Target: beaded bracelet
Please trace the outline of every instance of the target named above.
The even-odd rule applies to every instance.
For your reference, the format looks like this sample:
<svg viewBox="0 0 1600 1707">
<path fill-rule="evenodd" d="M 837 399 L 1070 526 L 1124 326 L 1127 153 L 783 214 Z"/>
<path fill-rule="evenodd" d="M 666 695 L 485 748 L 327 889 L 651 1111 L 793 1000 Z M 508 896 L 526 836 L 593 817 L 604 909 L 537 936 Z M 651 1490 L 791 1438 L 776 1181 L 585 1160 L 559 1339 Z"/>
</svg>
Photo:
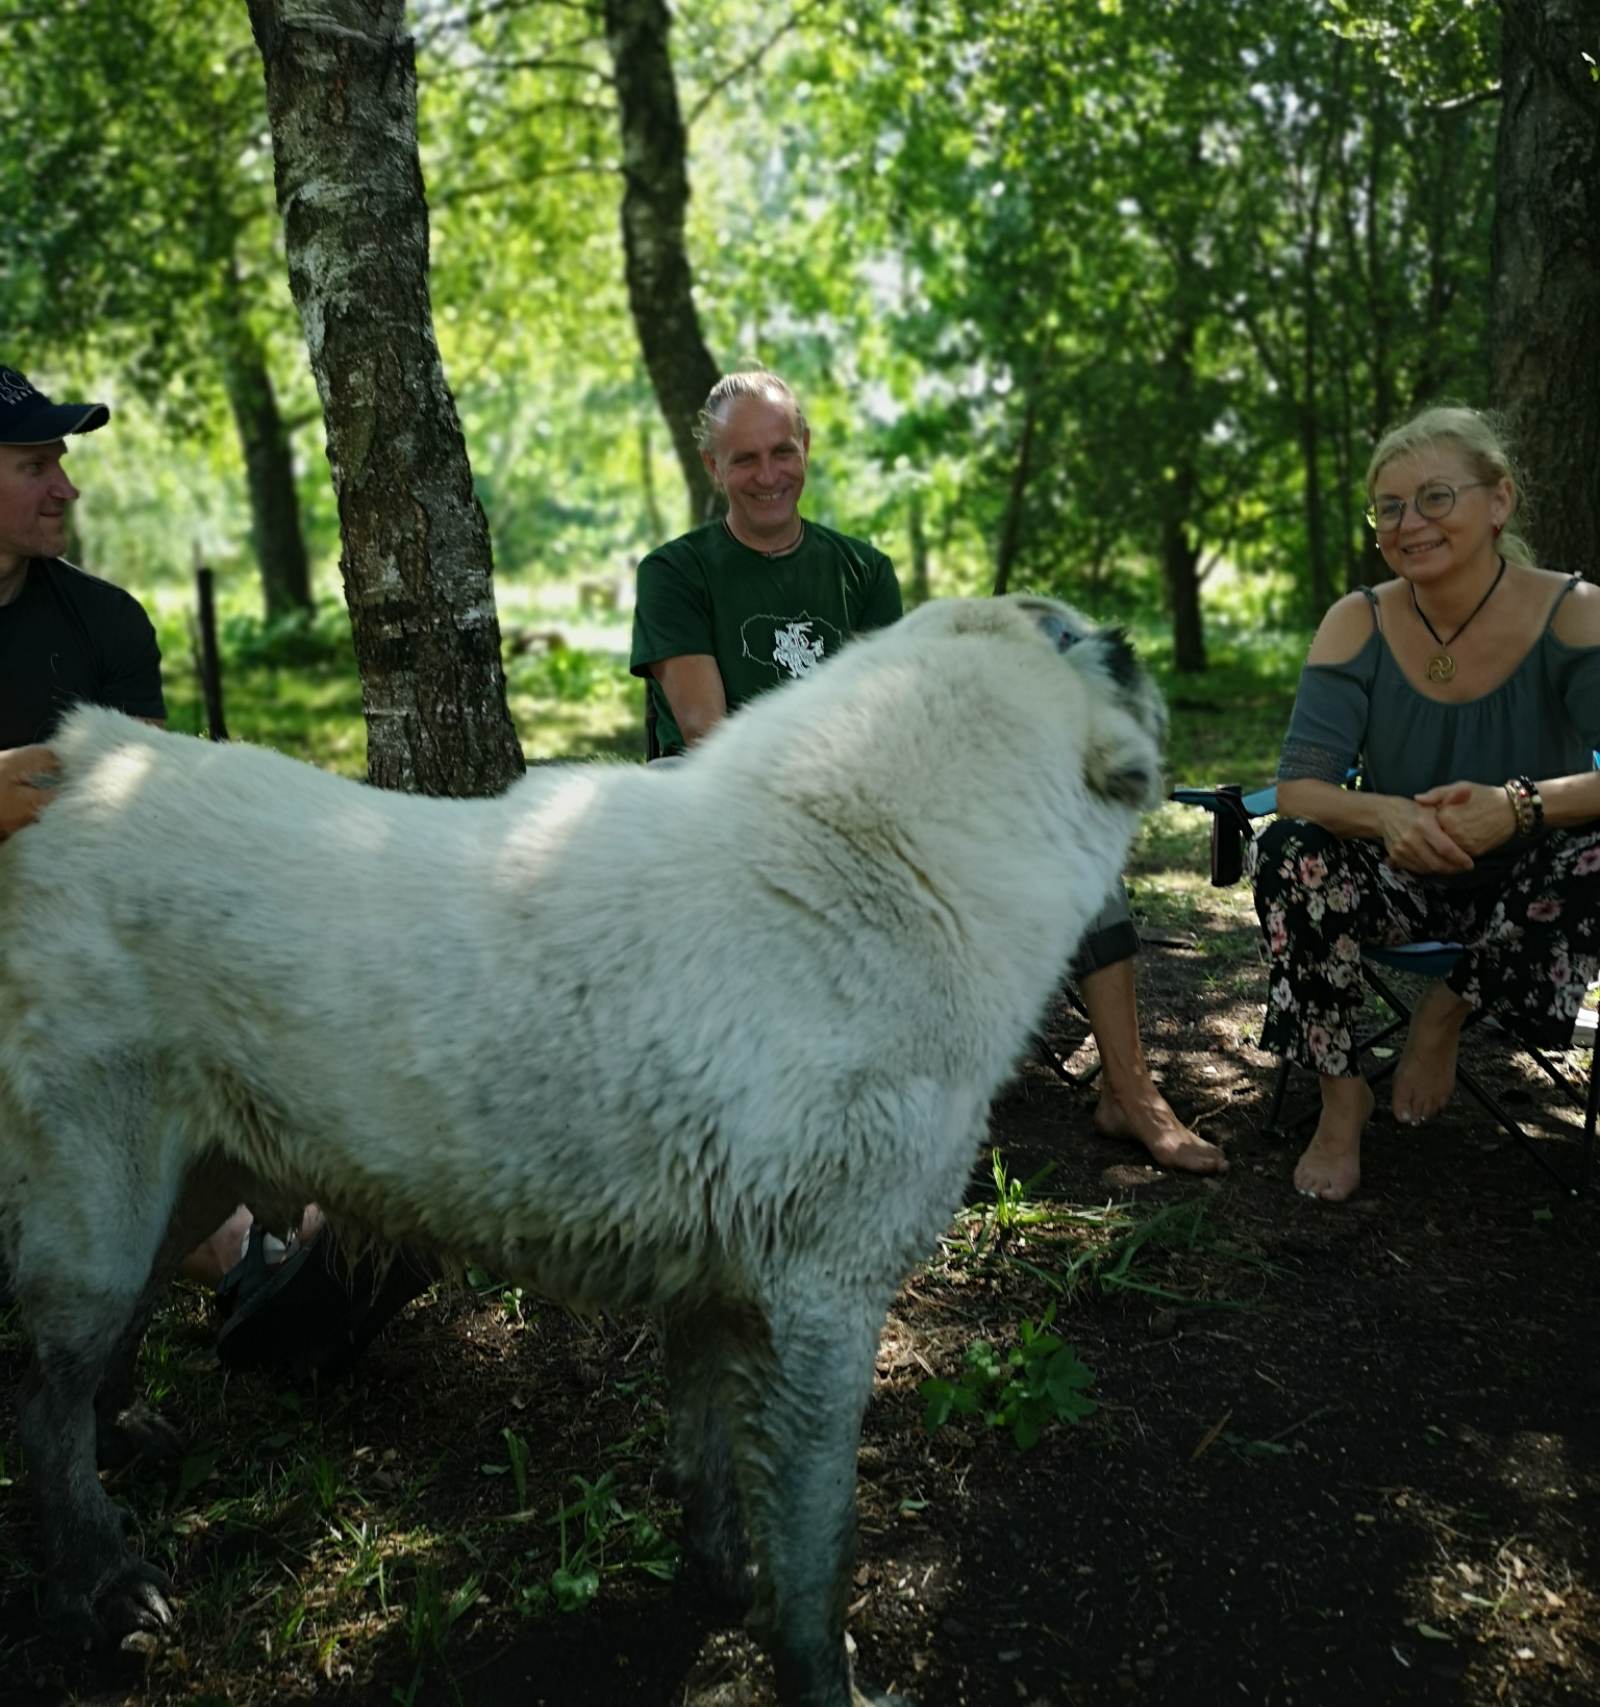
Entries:
<svg viewBox="0 0 1600 1707">
<path fill-rule="evenodd" d="M 1542 832 L 1544 821 L 1544 807 L 1538 784 L 1530 778 L 1523 776 L 1516 779 L 1531 810 L 1532 823 L 1530 832 L 1536 835 Z"/>
<path fill-rule="evenodd" d="M 1543 802 L 1533 781 L 1525 776 L 1508 779 L 1503 786 L 1514 811 L 1517 834 L 1524 837 L 1534 836 L 1543 826 Z"/>
</svg>

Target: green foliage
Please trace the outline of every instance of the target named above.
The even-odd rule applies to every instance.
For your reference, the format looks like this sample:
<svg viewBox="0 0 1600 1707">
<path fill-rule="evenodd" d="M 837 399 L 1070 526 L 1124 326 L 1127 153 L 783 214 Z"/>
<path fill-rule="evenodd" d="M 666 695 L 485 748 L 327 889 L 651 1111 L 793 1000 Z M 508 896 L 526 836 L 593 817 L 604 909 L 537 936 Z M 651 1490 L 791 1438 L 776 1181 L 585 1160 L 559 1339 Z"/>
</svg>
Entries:
<svg viewBox="0 0 1600 1707">
<path fill-rule="evenodd" d="M 1082 1363 L 1074 1348 L 1050 1330 L 1056 1312 L 1052 1303 L 1036 1325 L 1026 1318 L 1019 1324 L 1018 1343 L 1003 1355 L 985 1341 L 974 1341 L 967 1350 L 962 1376 L 957 1384 L 933 1377 L 918 1388 L 924 1402 L 924 1427 L 931 1435 L 954 1415 L 976 1416 L 988 1427 L 1009 1429 L 1018 1448 L 1025 1451 L 1035 1445 L 1046 1427 L 1055 1422 L 1081 1423 L 1099 1407 L 1086 1393 L 1094 1380 L 1093 1372 Z"/>
<path fill-rule="evenodd" d="M 1167 625 L 1191 581 L 1212 643 L 1304 628 L 1332 593 L 1370 573 L 1358 490 L 1365 447 L 1389 418 L 1437 395 L 1485 396 L 1491 162 L 1499 12 L 1472 0 L 1225 0 L 1203 7 L 1143 0 L 901 0 L 862 12 L 828 1 L 780 19 L 744 0 L 714 0 L 677 12 L 672 45 L 691 150 L 690 242 L 699 309 L 719 361 L 767 360 L 796 380 L 815 429 L 808 511 L 884 544 L 907 581 L 915 557 L 937 593 L 981 591 L 992 579 L 999 538 L 1015 523 L 1014 581 L 1144 625 Z M 14 72 L 0 92 L 1 323 L 47 381 L 106 380 L 118 413 L 82 457 L 96 475 L 83 510 L 89 566 L 142 590 L 182 574 L 196 546 L 223 571 L 249 560 L 243 467 L 224 408 L 230 364 L 259 349 L 297 429 L 319 409 L 286 290 L 257 57 L 238 0 L 153 0 L 139 7 L 73 6 L 0 18 L 0 48 Z M 502 589 L 628 572 L 642 550 L 684 523 L 680 478 L 641 365 L 621 267 L 617 123 L 602 28 L 583 9 L 413 1 L 437 334 L 494 537 Z M 325 586 L 338 545 L 331 497 L 314 433 L 296 438 L 298 489 Z M 591 699 L 580 663 L 529 663 L 523 700 L 557 708 L 539 757 L 575 739 L 561 710 Z M 1249 634 L 1221 632 L 1231 586 L 1252 589 Z M 277 736 L 324 707 L 251 723 Z M 285 664 L 291 641 L 260 639 Z"/>
<path fill-rule="evenodd" d="M 624 1507 L 615 1487 L 615 1473 L 607 1470 L 592 1482 L 578 1474 L 570 1478 L 580 1494 L 548 1521 L 559 1528 L 559 1563 L 549 1578 L 549 1593 L 557 1609 L 565 1613 L 583 1610 L 598 1594 L 602 1575 L 632 1569 L 668 1581 L 676 1571 L 676 1551 L 647 1517 Z"/>
<path fill-rule="evenodd" d="M 570 646 L 528 654 L 512 660 L 507 666 L 508 684 L 512 692 L 569 705 L 640 691 L 624 664 L 589 650 Z"/>
<path fill-rule="evenodd" d="M 236 611 L 219 623 L 219 647 L 231 668 L 310 670 L 349 669 L 354 664 L 349 616 L 342 604 L 324 603 L 312 612 L 294 611 L 272 620 L 251 612 Z"/>
</svg>

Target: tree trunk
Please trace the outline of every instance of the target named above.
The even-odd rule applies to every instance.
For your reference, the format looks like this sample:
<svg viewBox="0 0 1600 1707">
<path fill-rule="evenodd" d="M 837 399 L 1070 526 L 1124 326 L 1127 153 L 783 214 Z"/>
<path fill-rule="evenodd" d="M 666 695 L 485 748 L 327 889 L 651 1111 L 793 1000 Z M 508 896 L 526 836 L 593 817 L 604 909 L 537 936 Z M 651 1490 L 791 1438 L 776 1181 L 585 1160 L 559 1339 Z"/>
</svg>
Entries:
<svg viewBox="0 0 1600 1707">
<path fill-rule="evenodd" d="M 1174 303 L 1175 324 L 1161 366 L 1164 396 L 1171 432 L 1169 473 L 1160 492 L 1160 545 L 1163 577 L 1173 626 L 1174 668 L 1183 673 L 1202 673 L 1207 667 L 1198 570 L 1201 552 L 1190 525 L 1200 486 L 1192 424 L 1195 420 L 1195 356 L 1197 321 L 1194 298 L 1180 288 Z"/>
<path fill-rule="evenodd" d="M 650 419 L 642 412 L 637 424 L 641 490 L 645 519 L 647 536 L 653 546 L 667 538 L 666 528 L 658 500 L 654 475 L 654 457 Z"/>
<path fill-rule="evenodd" d="M 720 373 L 704 342 L 694 302 L 684 231 L 688 192 L 686 144 L 668 44 L 670 15 L 664 0 L 604 0 L 605 30 L 613 65 L 620 120 L 624 186 L 621 219 L 630 306 L 646 367 L 682 469 L 692 526 L 719 513 L 720 498 L 703 465 L 695 439 L 695 420 Z"/>
<path fill-rule="evenodd" d="M 244 455 L 252 523 L 252 538 L 261 579 L 265 615 L 271 619 L 312 608 L 308 561 L 301 525 L 289 435 L 284 424 L 261 346 L 242 316 L 230 311 L 230 317 L 223 330 L 223 377 Z"/>
<path fill-rule="evenodd" d="M 1344 54 L 1342 41 L 1336 42 L 1332 63 L 1333 89 L 1321 121 L 1321 142 L 1306 222 L 1301 281 L 1301 368 L 1299 433 L 1304 467 L 1304 500 L 1313 610 L 1320 614 L 1332 601 L 1332 584 L 1322 483 L 1322 372 L 1325 362 L 1322 352 L 1322 296 L 1319 283 L 1323 252 L 1323 213 L 1336 135 L 1341 128 L 1344 103 Z"/>
<path fill-rule="evenodd" d="M 428 287 L 428 222 L 416 141 L 416 83 L 413 45 L 404 32 L 404 0 L 248 0 L 252 26 L 264 62 L 278 204 L 284 219 L 290 280 L 320 393 L 343 542 L 341 566 L 362 682 L 372 783 L 434 794 L 479 795 L 499 792 L 522 772 L 523 761 L 507 709 L 488 531 L 433 333 Z"/>
<path fill-rule="evenodd" d="M 1502 0 L 1502 113 L 1498 139 L 1492 253 L 1496 401 L 1509 417 L 1517 449 L 1538 488 L 1530 526 L 1541 563 L 1558 570 L 1592 570 L 1600 540 L 1600 253 L 1600 90 L 1584 57 L 1600 44 L 1600 0 Z"/>
<path fill-rule="evenodd" d="M 994 596 L 1002 596 L 1008 591 L 1011 572 L 1019 551 L 1027 487 L 1032 474 L 1032 451 L 1037 421 L 1037 386 L 1029 385 L 1025 410 L 1000 537 L 997 545 Z"/>
<path fill-rule="evenodd" d="M 924 517 L 923 495 L 920 488 L 913 486 L 908 495 L 908 524 L 910 567 L 907 601 L 912 607 L 926 602 L 930 596 L 930 573 L 929 550 Z"/>
<path fill-rule="evenodd" d="M 1202 674 L 1207 666 L 1200 602 L 1199 549 L 1192 541 L 1180 511 L 1175 508 L 1162 525 L 1162 568 L 1172 616 L 1174 645 L 1174 668 L 1181 673 Z M 1180 479 L 1187 481 L 1189 477 L 1180 472 Z"/>
</svg>

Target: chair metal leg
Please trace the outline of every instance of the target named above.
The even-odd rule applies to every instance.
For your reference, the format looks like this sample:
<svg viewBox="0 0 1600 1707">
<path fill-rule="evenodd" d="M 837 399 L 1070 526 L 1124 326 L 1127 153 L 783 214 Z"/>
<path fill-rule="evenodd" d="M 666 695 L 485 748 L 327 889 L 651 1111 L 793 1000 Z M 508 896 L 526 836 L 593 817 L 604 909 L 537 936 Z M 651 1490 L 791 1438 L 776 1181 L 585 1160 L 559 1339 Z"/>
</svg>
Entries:
<svg viewBox="0 0 1600 1707">
<path fill-rule="evenodd" d="M 1041 1033 L 1035 1033 L 1033 1039 L 1035 1054 L 1062 1081 L 1075 1087 L 1082 1087 L 1092 1083 L 1102 1070 L 1098 1059 L 1089 1067 L 1081 1071 L 1074 1071 L 1068 1064 L 1072 1056 L 1063 1058 Z M 1088 1024 L 1087 1010 L 1073 985 L 1069 982 L 1064 985 L 1061 992 L 1071 1009 Z M 1073 1056 L 1083 1046 L 1081 1042 L 1072 1051 Z"/>
<path fill-rule="evenodd" d="M 1578 1188 L 1580 1193 L 1586 1192 L 1590 1178 L 1596 1137 L 1597 1120 L 1600 1116 L 1600 1036 L 1592 1049 L 1586 1108 L 1585 1136 L 1581 1161 Z"/>
<path fill-rule="evenodd" d="M 1102 1066 L 1098 1061 L 1081 1071 L 1074 1071 L 1042 1034 L 1035 1033 L 1033 1040 L 1035 1052 L 1040 1061 L 1065 1083 L 1078 1088 L 1091 1084 L 1100 1071 Z"/>
<path fill-rule="evenodd" d="M 1275 1077 L 1270 1105 L 1264 1126 L 1269 1135 L 1283 1138 L 1291 1135 L 1281 1127 L 1280 1122 L 1293 1064 L 1287 1057 L 1282 1057 L 1279 1062 Z"/>
</svg>

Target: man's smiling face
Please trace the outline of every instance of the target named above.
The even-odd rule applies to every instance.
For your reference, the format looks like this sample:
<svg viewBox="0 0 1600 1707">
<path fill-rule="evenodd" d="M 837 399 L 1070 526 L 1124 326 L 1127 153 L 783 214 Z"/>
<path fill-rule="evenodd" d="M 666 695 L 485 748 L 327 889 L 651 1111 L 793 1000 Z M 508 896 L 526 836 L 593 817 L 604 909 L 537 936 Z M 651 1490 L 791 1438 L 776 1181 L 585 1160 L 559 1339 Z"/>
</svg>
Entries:
<svg viewBox="0 0 1600 1707">
<path fill-rule="evenodd" d="M 730 526 L 738 539 L 759 549 L 778 549 L 792 542 L 797 532 L 797 505 L 805 484 L 810 429 L 799 430 L 793 412 L 784 404 L 757 397 L 737 397 L 729 404 L 721 418 L 713 450 L 702 453 L 706 466 L 728 497 Z"/>
</svg>

